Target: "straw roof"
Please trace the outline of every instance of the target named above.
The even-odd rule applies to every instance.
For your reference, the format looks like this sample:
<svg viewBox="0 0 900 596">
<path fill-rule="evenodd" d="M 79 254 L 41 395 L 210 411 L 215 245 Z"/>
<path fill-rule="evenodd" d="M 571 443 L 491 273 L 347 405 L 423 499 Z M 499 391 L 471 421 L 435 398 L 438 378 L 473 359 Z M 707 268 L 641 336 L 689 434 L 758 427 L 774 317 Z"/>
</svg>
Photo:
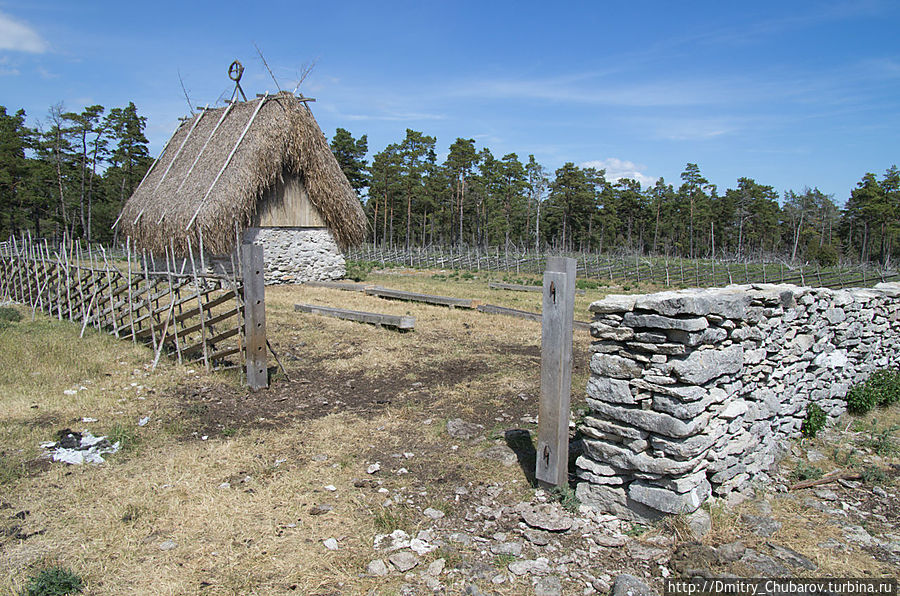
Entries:
<svg viewBox="0 0 900 596">
<path fill-rule="evenodd" d="M 343 249 L 364 239 L 366 221 L 360 202 L 330 150 L 326 139 L 306 105 L 291 93 L 281 92 L 275 95 L 204 111 L 183 123 L 169 141 L 162 154 L 124 206 L 118 224 L 119 229 L 143 248 L 161 252 L 173 242 L 179 252 L 187 249 L 188 237 L 195 250 L 199 245 L 199 234 L 202 230 L 205 251 L 225 255 L 234 249 L 236 237 L 235 224 L 241 231 L 248 226 L 263 194 L 285 175 L 301 175 L 309 197 Z"/>
</svg>

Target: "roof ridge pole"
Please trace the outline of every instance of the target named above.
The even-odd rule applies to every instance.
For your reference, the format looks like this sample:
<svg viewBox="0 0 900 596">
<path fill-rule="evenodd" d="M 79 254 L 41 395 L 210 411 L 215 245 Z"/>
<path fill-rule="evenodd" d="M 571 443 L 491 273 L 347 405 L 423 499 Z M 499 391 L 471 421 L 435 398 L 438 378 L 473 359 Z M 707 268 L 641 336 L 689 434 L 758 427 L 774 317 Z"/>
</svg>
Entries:
<svg viewBox="0 0 900 596">
<path fill-rule="evenodd" d="M 225 110 L 194 160 L 178 187 L 173 194 L 177 194 L 181 189 L 193 170 L 215 133 L 231 109 L 236 104 L 230 103 Z"/>
<path fill-rule="evenodd" d="M 266 92 L 256 108 L 254 112 L 228 156 L 204 196 L 201 200 L 193 216 L 185 228 L 185 231 L 188 231 L 196 219 L 205 201 L 209 196 L 218 180 L 229 164 L 239 146 L 255 119 L 261 108 L 268 98 L 268 92 Z"/>
<path fill-rule="evenodd" d="M 154 159 L 138 186 L 135 190 L 133 194 L 137 192 L 141 187 L 144 181 L 151 173 L 164 153 L 172 139 L 182 124 L 179 124 L 164 145 L 158 157 Z M 111 230 L 116 228 L 124 213 L 124 206 L 123 209 L 119 216 L 110 228 Z"/>
<path fill-rule="evenodd" d="M 172 166 L 173 166 L 190 137 L 192 133 L 199 124 L 206 112 L 209 106 L 208 103 L 195 120 L 187 134 L 173 157 L 170 161 L 160 179 L 156 185 L 153 192 L 155 193 L 159 188 L 165 179 Z M 165 207 L 157 223 L 158 226 L 162 221 L 166 214 L 167 210 Z"/>
</svg>

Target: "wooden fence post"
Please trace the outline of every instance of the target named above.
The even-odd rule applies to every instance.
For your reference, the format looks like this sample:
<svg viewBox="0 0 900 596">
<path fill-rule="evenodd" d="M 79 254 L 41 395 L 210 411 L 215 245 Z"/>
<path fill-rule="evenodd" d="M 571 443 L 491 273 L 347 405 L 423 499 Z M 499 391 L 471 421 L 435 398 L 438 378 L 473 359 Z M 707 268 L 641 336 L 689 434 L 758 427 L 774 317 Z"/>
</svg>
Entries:
<svg viewBox="0 0 900 596">
<path fill-rule="evenodd" d="M 535 475 L 538 480 L 553 486 L 568 486 L 568 429 L 570 405 L 576 263 L 575 258 L 549 257 L 543 281 L 541 391 L 536 468 Z"/>
<path fill-rule="evenodd" d="M 246 365 L 247 383 L 252 391 L 268 387 L 266 356 L 266 327 L 265 312 L 263 247 L 252 244 L 240 245 L 240 256 L 243 274 Z"/>
</svg>

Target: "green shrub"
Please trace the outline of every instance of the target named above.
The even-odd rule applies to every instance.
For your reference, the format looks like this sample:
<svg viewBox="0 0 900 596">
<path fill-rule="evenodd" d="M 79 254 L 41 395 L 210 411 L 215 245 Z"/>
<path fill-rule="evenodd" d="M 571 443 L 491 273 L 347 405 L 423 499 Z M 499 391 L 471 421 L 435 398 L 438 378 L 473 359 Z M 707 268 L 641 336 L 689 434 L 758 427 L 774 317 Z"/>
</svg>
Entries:
<svg viewBox="0 0 900 596">
<path fill-rule="evenodd" d="M 882 369 L 874 373 L 869 379 L 867 383 L 871 385 L 877 396 L 877 404 L 880 406 L 886 406 L 900 402 L 900 369 Z"/>
<path fill-rule="evenodd" d="M 580 279 L 576 278 L 576 288 L 579 289 L 592 290 L 597 289 L 599 285 L 597 281 L 585 279 Z"/>
<path fill-rule="evenodd" d="M 837 248 L 831 245 L 825 245 L 811 244 L 807 249 L 807 257 L 815 261 L 820 265 L 826 267 L 831 267 L 837 265 L 840 256 Z"/>
<path fill-rule="evenodd" d="M 846 395 L 847 407 L 848 411 L 855 414 L 863 414 L 877 406 L 885 406 L 900 402 L 900 370 L 894 369 L 883 369 L 873 373 L 865 382 L 853 386 Z"/>
<path fill-rule="evenodd" d="M 793 473 L 794 479 L 798 481 L 820 479 L 823 475 L 823 471 L 818 467 L 814 465 L 808 464 L 805 462 L 799 462 Z"/>
<path fill-rule="evenodd" d="M 877 420 L 873 419 L 869 428 L 867 429 L 868 435 L 863 441 L 863 445 L 871 449 L 877 454 L 881 456 L 892 456 L 898 452 L 898 447 L 894 439 L 893 434 L 900 429 L 900 425 L 895 424 L 888 427 L 879 429 L 877 424 Z"/>
<path fill-rule="evenodd" d="M 11 307 L 0 307 L 0 323 L 7 322 L 17 322 L 21 320 L 22 316 L 19 311 Z"/>
<path fill-rule="evenodd" d="M 569 485 L 562 486 L 551 488 L 551 494 L 555 499 L 559 501 L 563 508 L 572 513 L 578 513 L 579 507 L 582 504 L 575 494 L 575 492 Z"/>
<path fill-rule="evenodd" d="M 365 281 L 373 269 L 375 265 L 373 262 L 363 261 L 347 261 L 345 269 L 346 269 L 345 278 L 358 282 Z"/>
<path fill-rule="evenodd" d="M 818 432 L 824 428 L 827 421 L 827 415 L 821 407 L 814 403 L 810 403 L 807 407 L 807 413 L 801 427 L 801 434 L 806 437 L 815 437 Z"/>
<path fill-rule="evenodd" d="M 25 596 L 63 596 L 81 592 L 85 584 L 81 578 L 68 569 L 60 566 L 55 566 L 43 569 L 31 577 L 25 589 L 21 594 Z"/>
</svg>

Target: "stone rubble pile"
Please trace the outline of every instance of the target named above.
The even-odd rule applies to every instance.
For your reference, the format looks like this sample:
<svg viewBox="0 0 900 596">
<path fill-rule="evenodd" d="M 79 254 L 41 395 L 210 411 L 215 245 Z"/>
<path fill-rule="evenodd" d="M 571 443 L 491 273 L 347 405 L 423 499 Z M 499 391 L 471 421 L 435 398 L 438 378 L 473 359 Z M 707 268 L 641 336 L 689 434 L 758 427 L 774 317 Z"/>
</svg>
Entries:
<svg viewBox="0 0 900 596">
<path fill-rule="evenodd" d="M 298 283 L 309 281 L 322 281 L 342 278 L 345 273 L 345 260 L 330 231 L 325 228 L 251 228 L 245 235 L 245 241 L 264 246 L 265 279 L 267 284 Z"/>
<path fill-rule="evenodd" d="M 630 519 L 654 519 L 663 515 L 694 512 L 712 493 L 721 496 L 748 490 L 751 480 L 764 480 L 785 440 L 798 434 L 810 403 L 816 403 L 832 418 L 844 412 L 846 390 L 879 368 L 897 364 L 900 353 L 900 284 L 892 283 L 869 289 L 833 290 L 769 284 L 734 286 L 716 289 L 672 291 L 640 296 L 613 295 L 593 304 L 591 377 L 587 387 L 589 409 L 580 428 L 584 436 L 584 454 L 577 459 L 580 501 Z"/>
</svg>

